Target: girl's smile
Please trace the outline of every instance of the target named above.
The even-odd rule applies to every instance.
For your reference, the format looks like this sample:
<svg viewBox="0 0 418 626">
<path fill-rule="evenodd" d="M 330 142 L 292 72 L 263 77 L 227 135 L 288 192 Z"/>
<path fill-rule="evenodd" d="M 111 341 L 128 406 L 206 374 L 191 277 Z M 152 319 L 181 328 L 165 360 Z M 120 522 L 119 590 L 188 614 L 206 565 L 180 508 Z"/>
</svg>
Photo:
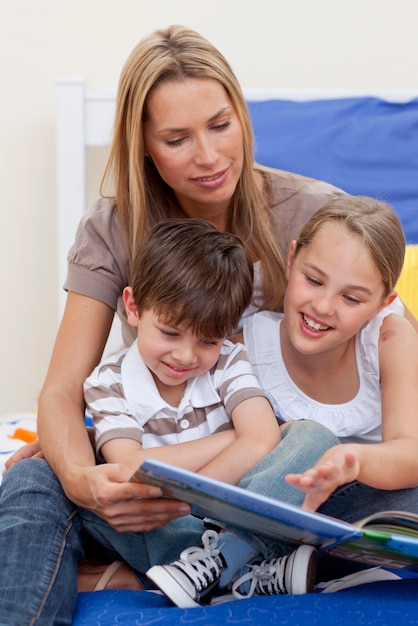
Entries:
<svg viewBox="0 0 418 626">
<path fill-rule="evenodd" d="M 304 313 L 301 313 L 301 318 L 302 328 L 309 336 L 314 337 L 318 337 L 323 333 L 328 331 L 332 328 L 330 326 L 323 324 L 319 321 L 315 320 Z"/>
</svg>

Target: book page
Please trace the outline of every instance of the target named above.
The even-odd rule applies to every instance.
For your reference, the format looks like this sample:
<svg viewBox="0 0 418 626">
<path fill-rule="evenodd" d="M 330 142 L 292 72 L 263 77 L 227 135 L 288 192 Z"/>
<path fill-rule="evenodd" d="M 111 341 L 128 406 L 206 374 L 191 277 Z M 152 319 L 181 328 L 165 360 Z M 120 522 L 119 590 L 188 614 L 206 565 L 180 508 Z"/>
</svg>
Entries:
<svg viewBox="0 0 418 626">
<path fill-rule="evenodd" d="M 379 529 L 383 531 L 386 527 L 386 532 L 392 532 L 405 533 L 418 536 L 418 515 L 413 513 L 398 511 L 383 511 L 367 517 L 354 525 L 358 527 L 358 528 L 371 530 L 372 528 L 377 530 Z"/>
</svg>

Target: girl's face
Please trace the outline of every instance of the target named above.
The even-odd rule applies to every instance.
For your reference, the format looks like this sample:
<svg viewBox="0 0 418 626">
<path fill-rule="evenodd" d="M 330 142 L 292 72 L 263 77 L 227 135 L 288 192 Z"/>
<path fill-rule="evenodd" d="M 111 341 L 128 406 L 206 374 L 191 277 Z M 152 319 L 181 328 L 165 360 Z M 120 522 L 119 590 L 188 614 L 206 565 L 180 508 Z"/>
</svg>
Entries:
<svg viewBox="0 0 418 626">
<path fill-rule="evenodd" d="M 291 343 L 299 352 L 306 354 L 316 354 L 342 345 L 354 337 L 364 324 L 393 299 L 393 293 L 384 298 L 384 286 L 379 272 L 361 238 L 340 224 L 328 223 L 323 225 L 314 237 L 310 245 L 301 248 L 296 256 L 294 254 L 296 242 L 293 242 L 289 254 L 287 272 L 288 285 L 285 293 L 284 306 L 286 325 Z"/>
<path fill-rule="evenodd" d="M 203 78 L 163 82 L 150 93 L 147 105 L 148 118 L 144 125 L 145 152 L 153 161 L 161 177 L 173 190 L 182 208 L 188 217 L 215 218 L 222 214 L 226 220 L 227 210 L 241 174 L 243 163 L 243 135 L 242 128 L 231 102 L 223 86 L 217 80 Z"/>
</svg>

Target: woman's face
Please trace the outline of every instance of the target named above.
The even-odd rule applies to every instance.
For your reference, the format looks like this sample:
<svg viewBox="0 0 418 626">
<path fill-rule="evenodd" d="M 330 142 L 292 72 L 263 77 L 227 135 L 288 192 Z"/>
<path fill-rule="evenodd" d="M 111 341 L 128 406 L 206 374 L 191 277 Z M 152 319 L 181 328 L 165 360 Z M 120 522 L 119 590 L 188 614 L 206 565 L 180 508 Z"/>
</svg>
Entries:
<svg viewBox="0 0 418 626">
<path fill-rule="evenodd" d="M 243 163 L 243 131 L 230 99 L 221 83 L 213 79 L 194 78 L 178 81 L 164 82 L 153 90 L 148 97 L 147 109 L 148 117 L 144 126 L 145 153 L 151 157 L 161 177 L 173 190 L 184 212 L 190 217 L 199 217 L 214 221 L 218 221 L 222 215 L 226 218 L 227 210 L 241 174 Z"/>
</svg>

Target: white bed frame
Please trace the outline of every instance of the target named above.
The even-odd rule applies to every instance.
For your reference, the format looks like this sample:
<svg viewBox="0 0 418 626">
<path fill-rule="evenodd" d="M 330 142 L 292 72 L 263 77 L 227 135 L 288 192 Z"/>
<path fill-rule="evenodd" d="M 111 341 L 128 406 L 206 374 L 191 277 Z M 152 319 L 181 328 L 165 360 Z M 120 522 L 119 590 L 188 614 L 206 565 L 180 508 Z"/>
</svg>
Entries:
<svg viewBox="0 0 418 626">
<path fill-rule="evenodd" d="M 57 212 L 58 234 L 58 274 L 59 316 L 61 317 L 65 301 L 65 293 L 62 288 L 67 272 L 67 253 L 74 240 L 77 225 L 86 208 L 87 196 L 87 167 L 86 150 L 90 147 L 104 147 L 109 144 L 112 133 L 115 108 L 115 90 L 105 89 L 87 90 L 85 77 L 77 76 L 59 77 L 56 83 L 57 93 L 57 131 L 56 138 L 57 168 Z M 303 100 L 373 95 L 390 101 L 405 102 L 417 96 L 416 92 L 387 92 L 379 93 L 322 91 L 280 91 L 246 90 L 245 95 L 248 100 L 282 99 Z"/>
</svg>

